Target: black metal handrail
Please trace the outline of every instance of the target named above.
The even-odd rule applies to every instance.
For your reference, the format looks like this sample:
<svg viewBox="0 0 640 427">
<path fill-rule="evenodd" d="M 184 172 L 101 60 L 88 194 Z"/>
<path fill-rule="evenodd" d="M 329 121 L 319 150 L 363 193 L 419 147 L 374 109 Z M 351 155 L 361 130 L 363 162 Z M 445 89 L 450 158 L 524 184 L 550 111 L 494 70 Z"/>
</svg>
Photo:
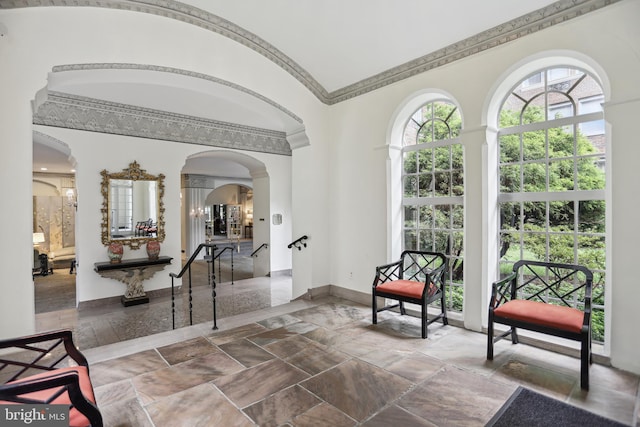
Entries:
<svg viewBox="0 0 640 427">
<path fill-rule="evenodd" d="M 308 239 L 308 235 L 303 235 L 303 236 L 294 241 L 288 245 L 289 250 L 290 249 L 295 246 L 298 250 L 302 250 L 302 247 L 307 247 L 307 243 L 304 241 Z"/>
<path fill-rule="evenodd" d="M 264 248 L 268 248 L 268 244 L 267 243 L 263 243 L 263 244 L 259 246 L 256 250 L 251 253 L 250 257 L 252 257 L 256 256 L 257 253 Z"/>
<path fill-rule="evenodd" d="M 231 281 L 233 286 L 233 247 L 228 246 L 223 248 L 217 255 L 214 251 L 218 248 L 217 245 L 210 243 L 202 243 L 196 249 L 182 269 L 178 274 L 170 273 L 171 282 L 172 329 L 175 329 L 175 294 L 174 279 L 178 278 L 182 278 L 186 271 L 188 274 L 189 315 L 190 325 L 193 325 L 192 283 L 191 272 L 191 265 L 203 249 L 207 249 L 204 258 L 207 261 L 208 271 L 207 275 L 208 279 L 208 283 L 212 288 L 213 329 L 217 330 L 216 295 L 216 283 L 214 262 L 216 258 L 219 258 L 221 254 L 228 250 L 231 250 Z M 219 277 L 221 277 L 221 266 L 219 261 Z"/>
</svg>

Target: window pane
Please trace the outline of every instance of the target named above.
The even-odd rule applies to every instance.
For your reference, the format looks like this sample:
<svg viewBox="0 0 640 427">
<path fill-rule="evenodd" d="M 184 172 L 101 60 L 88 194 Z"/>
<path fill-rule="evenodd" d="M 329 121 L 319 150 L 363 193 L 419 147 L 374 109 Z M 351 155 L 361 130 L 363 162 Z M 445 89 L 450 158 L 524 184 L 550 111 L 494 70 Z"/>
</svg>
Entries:
<svg viewBox="0 0 640 427">
<path fill-rule="evenodd" d="M 455 229 L 463 229 L 464 217 L 464 207 L 461 205 L 453 205 L 451 206 L 452 212 L 452 228 Z"/>
<path fill-rule="evenodd" d="M 435 205 L 435 222 L 434 227 L 437 229 L 449 229 L 451 224 L 450 220 L 451 210 L 450 212 L 451 205 Z"/>
<path fill-rule="evenodd" d="M 418 183 L 417 177 L 414 175 L 404 176 L 404 197 L 409 198 L 417 197 Z"/>
<path fill-rule="evenodd" d="M 544 104 L 544 96 L 537 96 L 533 98 L 533 102 L 523 109 L 521 120 L 522 124 L 527 124 L 543 122 L 545 121 Z"/>
<path fill-rule="evenodd" d="M 432 132 L 433 132 L 432 125 L 433 121 L 427 121 L 422 127 L 418 133 L 418 137 L 417 135 L 419 145 L 420 144 L 423 144 L 428 143 L 433 141 L 433 137 Z"/>
<path fill-rule="evenodd" d="M 563 160 L 561 161 L 551 162 L 549 166 L 549 191 L 569 191 L 574 189 L 574 164 L 573 160 Z"/>
<path fill-rule="evenodd" d="M 520 145 L 520 139 L 519 135 L 504 135 L 499 138 L 500 158 L 500 163 L 511 163 L 515 162 L 520 161 L 520 154 L 521 150 Z"/>
<path fill-rule="evenodd" d="M 547 222 L 546 217 L 546 202 L 526 202 L 523 204 L 525 217 L 524 228 L 526 230 L 545 230 Z"/>
<path fill-rule="evenodd" d="M 583 190 L 592 190 L 599 189 L 601 190 L 605 188 L 605 182 L 604 161 L 599 157 L 586 157 L 577 160 L 578 176 L 578 189 Z"/>
<path fill-rule="evenodd" d="M 584 232 L 605 233 L 605 200 L 591 200 L 589 201 L 583 201 L 579 202 L 579 210 L 578 217 L 579 231 Z"/>
<path fill-rule="evenodd" d="M 503 260 L 516 261 L 522 259 L 523 257 L 521 253 L 520 240 L 520 234 L 516 232 L 510 233 L 500 233 L 500 259 Z"/>
<path fill-rule="evenodd" d="M 431 172 L 433 169 L 433 159 L 432 161 L 433 149 L 423 149 L 418 152 L 419 171 L 426 171 Z"/>
<path fill-rule="evenodd" d="M 403 146 L 415 145 L 417 141 L 417 133 L 419 129 L 419 124 L 412 119 L 410 119 L 405 129 L 403 139 Z"/>
<path fill-rule="evenodd" d="M 604 135 L 605 131 L 605 124 L 604 120 L 596 120 L 594 121 L 584 122 L 579 125 L 579 128 L 582 135 L 587 136 Z"/>
<path fill-rule="evenodd" d="M 451 167 L 451 148 L 449 145 L 444 147 L 439 147 L 435 149 L 435 169 L 440 170 L 449 170 Z"/>
<path fill-rule="evenodd" d="M 445 253 L 446 253 L 448 242 L 449 232 L 447 231 L 437 231 L 433 233 L 435 238 L 434 247 L 434 251 Z"/>
<path fill-rule="evenodd" d="M 404 169 L 404 173 L 407 174 L 413 173 L 417 172 L 417 164 L 416 162 L 417 152 L 413 151 L 409 152 L 405 152 L 403 156 L 404 160 L 403 159 Z"/>
<path fill-rule="evenodd" d="M 549 233 L 549 261 L 553 262 L 573 264 L 575 263 L 574 250 L 574 234 L 553 234 Z"/>
<path fill-rule="evenodd" d="M 517 192 L 521 192 L 521 176 L 520 172 L 521 166 L 519 165 L 509 165 L 505 166 L 500 166 L 500 192 L 506 193 Z"/>
<path fill-rule="evenodd" d="M 419 250 L 429 251 L 433 251 L 435 250 L 434 246 L 433 231 L 429 229 L 420 231 L 420 239 Z"/>
<path fill-rule="evenodd" d="M 515 230 L 520 229 L 520 203 L 515 203 L 500 203 L 500 230 Z"/>
<path fill-rule="evenodd" d="M 578 258 L 577 260 L 578 264 L 583 265 L 592 270 L 605 270 L 605 238 L 602 236 L 596 236 L 582 235 L 578 237 L 578 243 L 577 247 L 578 251 Z"/>
<path fill-rule="evenodd" d="M 456 144 L 451 146 L 451 154 L 452 160 L 451 167 L 454 169 L 462 169 L 463 167 L 463 149 L 462 145 L 458 144 Z"/>
<path fill-rule="evenodd" d="M 433 179 L 433 175 L 429 173 L 420 174 L 419 183 L 419 197 L 433 197 L 433 186 L 434 184 Z"/>
<path fill-rule="evenodd" d="M 451 234 L 451 254 L 457 256 L 462 256 L 464 255 L 463 248 L 463 233 L 461 232 L 454 232 L 452 233 Z"/>
<path fill-rule="evenodd" d="M 549 203 L 549 227 L 550 231 L 561 232 L 573 232 L 575 220 L 574 203 L 573 201 L 554 201 Z"/>
<path fill-rule="evenodd" d="M 546 156 L 546 149 L 545 130 L 540 130 L 542 131 L 529 132 L 523 133 L 523 160 L 535 160 L 544 159 Z"/>
<path fill-rule="evenodd" d="M 449 196 L 451 195 L 450 191 L 450 187 L 451 175 L 449 172 L 440 172 L 434 174 L 435 182 L 435 196 Z"/>
<path fill-rule="evenodd" d="M 429 205 L 430 206 L 420 206 L 420 228 L 432 228 L 434 223 L 433 206 Z"/>
<path fill-rule="evenodd" d="M 453 196 L 460 196 L 464 195 L 464 189 L 463 174 L 462 170 L 456 170 L 452 172 L 452 177 L 451 192 Z"/>
<path fill-rule="evenodd" d="M 416 250 L 418 249 L 417 244 L 416 234 L 417 234 L 415 230 L 405 230 L 404 233 L 404 245 L 405 249 L 410 250 Z"/>
<path fill-rule="evenodd" d="M 544 163 L 532 163 L 523 165 L 523 169 L 524 191 L 529 192 L 541 192 L 546 191 L 546 168 Z"/>
<path fill-rule="evenodd" d="M 547 261 L 547 235 L 543 233 L 528 232 L 530 233 L 523 233 L 523 258 L 528 260 L 543 261 Z"/>
<path fill-rule="evenodd" d="M 410 228 L 415 229 L 417 225 L 417 210 L 415 206 L 405 206 L 404 209 L 404 227 L 406 228 Z"/>
<path fill-rule="evenodd" d="M 574 156 L 575 152 L 575 141 L 573 129 L 573 126 L 566 126 L 562 127 L 557 127 L 548 129 L 549 158 L 565 158 Z"/>
</svg>

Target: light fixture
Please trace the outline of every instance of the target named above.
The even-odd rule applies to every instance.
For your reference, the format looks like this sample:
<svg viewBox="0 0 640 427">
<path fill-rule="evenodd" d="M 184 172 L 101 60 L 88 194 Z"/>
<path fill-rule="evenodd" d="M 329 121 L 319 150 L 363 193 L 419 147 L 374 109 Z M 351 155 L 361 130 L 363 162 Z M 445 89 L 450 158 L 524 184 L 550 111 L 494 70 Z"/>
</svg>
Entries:
<svg viewBox="0 0 640 427">
<path fill-rule="evenodd" d="M 38 246 L 40 243 L 44 243 L 45 241 L 45 237 L 43 232 L 37 232 L 33 233 L 33 244 L 34 246 Z"/>
<path fill-rule="evenodd" d="M 190 213 L 190 216 L 194 218 L 199 218 L 203 216 L 204 214 L 204 210 L 201 208 L 195 208 L 197 209 L 192 209 Z"/>
<path fill-rule="evenodd" d="M 77 209 L 77 201 L 76 199 L 74 189 L 70 188 L 66 190 L 67 204 L 69 206 L 73 206 Z"/>
</svg>

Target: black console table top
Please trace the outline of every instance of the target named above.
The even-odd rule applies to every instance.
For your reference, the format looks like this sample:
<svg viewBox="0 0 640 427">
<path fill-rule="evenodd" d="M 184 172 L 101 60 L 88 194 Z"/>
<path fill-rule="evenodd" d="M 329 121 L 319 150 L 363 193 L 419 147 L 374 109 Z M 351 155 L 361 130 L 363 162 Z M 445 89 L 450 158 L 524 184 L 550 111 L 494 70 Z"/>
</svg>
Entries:
<svg viewBox="0 0 640 427">
<path fill-rule="evenodd" d="M 96 272 L 112 270 L 121 270 L 125 269 L 147 267 L 157 265 L 170 264 L 173 258 L 166 256 L 161 256 L 154 260 L 148 258 L 124 259 L 117 263 L 111 263 L 110 261 L 102 262 L 98 262 L 94 264 L 94 269 Z"/>
</svg>

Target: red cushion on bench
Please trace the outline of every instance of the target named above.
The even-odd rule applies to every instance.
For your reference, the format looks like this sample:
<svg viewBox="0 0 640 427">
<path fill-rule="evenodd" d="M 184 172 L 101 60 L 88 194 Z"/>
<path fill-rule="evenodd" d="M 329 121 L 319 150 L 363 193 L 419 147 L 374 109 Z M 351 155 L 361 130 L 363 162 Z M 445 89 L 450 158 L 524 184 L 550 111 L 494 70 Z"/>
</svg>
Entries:
<svg viewBox="0 0 640 427">
<path fill-rule="evenodd" d="M 44 378 L 66 372 L 77 372 L 79 377 L 79 382 L 82 393 L 86 399 L 95 404 L 95 398 L 92 385 L 88 373 L 87 368 L 83 366 L 72 367 L 56 369 L 16 380 L 6 384 L 14 384 L 40 378 Z M 85 427 L 90 425 L 89 420 L 84 415 L 74 408 L 69 411 L 69 426 L 74 427 Z M 48 389 L 21 395 L 23 397 L 43 401 L 47 399 L 58 391 L 61 387 Z M 51 404 L 61 404 L 70 405 L 71 402 L 67 392 L 65 392 L 52 401 Z M 0 401 L 0 404 L 15 404 L 14 402 L 10 402 Z"/>
<path fill-rule="evenodd" d="M 567 331 L 579 333 L 582 328 L 585 313 L 577 309 L 566 306 L 560 306 L 537 301 L 525 300 L 511 300 L 495 309 L 494 314 L 500 317 L 532 323 Z"/>
<path fill-rule="evenodd" d="M 424 289 L 424 283 L 415 281 L 405 280 L 396 280 L 394 281 L 386 282 L 377 286 L 376 291 L 384 292 L 410 298 L 416 298 L 418 299 L 422 297 L 422 293 Z M 432 296 L 439 290 L 432 282 L 430 284 L 427 296 Z"/>
</svg>

